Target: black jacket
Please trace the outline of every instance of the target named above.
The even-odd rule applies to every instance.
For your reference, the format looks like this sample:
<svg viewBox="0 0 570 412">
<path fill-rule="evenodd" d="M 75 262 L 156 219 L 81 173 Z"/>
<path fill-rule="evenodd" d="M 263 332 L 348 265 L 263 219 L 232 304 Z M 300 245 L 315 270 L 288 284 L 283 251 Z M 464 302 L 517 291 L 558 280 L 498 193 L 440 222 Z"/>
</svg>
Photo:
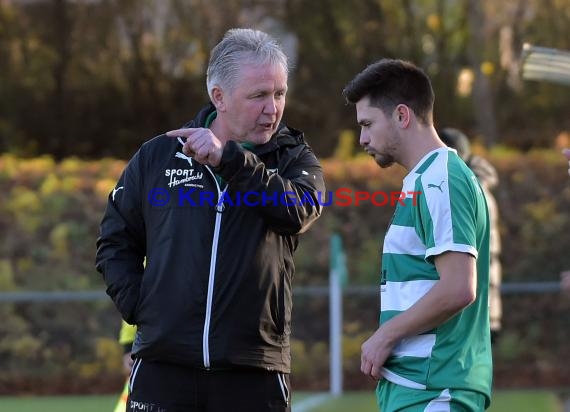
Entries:
<svg viewBox="0 0 570 412">
<path fill-rule="evenodd" d="M 294 272 L 293 255 L 298 243 L 297 235 L 305 231 L 321 214 L 325 187 L 320 165 L 299 131 L 281 125 L 268 143 L 246 150 L 233 141 L 226 143 L 219 168 L 215 171 L 182 154 L 182 140 L 161 135 L 145 143 L 130 161 L 109 198 L 97 244 L 96 268 L 103 274 L 108 293 L 126 321 L 138 327 L 133 347 L 133 356 L 145 359 L 166 361 L 202 368 L 256 367 L 290 373 L 290 337 L 292 277 Z M 203 127 L 208 114 L 215 110 L 210 104 L 187 127 Z"/>
</svg>

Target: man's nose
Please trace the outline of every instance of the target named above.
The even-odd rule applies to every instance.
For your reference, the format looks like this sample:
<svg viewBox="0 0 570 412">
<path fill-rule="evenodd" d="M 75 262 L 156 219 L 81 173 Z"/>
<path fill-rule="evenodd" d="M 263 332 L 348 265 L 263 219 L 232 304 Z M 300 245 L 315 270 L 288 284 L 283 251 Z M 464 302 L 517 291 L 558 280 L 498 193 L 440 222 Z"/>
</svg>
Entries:
<svg viewBox="0 0 570 412">
<path fill-rule="evenodd" d="M 273 114 L 277 113 L 277 103 L 275 97 L 271 96 L 272 97 L 269 97 L 266 103 L 264 108 L 264 112 L 268 114 Z"/>
<path fill-rule="evenodd" d="M 361 131 L 359 140 L 359 144 L 362 146 L 364 146 L 369 143 L 369 138 L 368 134 L 362 131 Z"/>
</svg>

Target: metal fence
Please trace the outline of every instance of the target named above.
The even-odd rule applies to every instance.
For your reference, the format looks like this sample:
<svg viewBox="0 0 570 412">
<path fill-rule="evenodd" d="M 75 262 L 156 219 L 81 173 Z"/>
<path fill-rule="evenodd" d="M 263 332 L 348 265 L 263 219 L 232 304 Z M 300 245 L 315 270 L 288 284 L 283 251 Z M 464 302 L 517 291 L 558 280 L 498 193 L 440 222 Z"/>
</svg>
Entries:
<svg viewBox="0 0 570 412">
<path fill-rule="evenodd" d="M 50 302 L 93 301 L 97 301 L 109 299 L 105 292 L 100 290 L 85 290 L 81 291 L 24 291 L 0 292 L 0 302 Z M 550 281 L 548 282 L 510 282 L 501 284 L 501 292 L 503 295 L 516 294 L 531 294 L 554 293 L 560 292 L 560 282 Z M 329 285 L 325 286 L 301 286 L 294 288 L 294 295 L 299 297 L 304 296 L 328 296 L 329 292 Z M 379 293 L 379 286 L 348 286 L 343 289 L 343 295 L 347 296 L 360 295 L 375 295 Z"/>
</svg>

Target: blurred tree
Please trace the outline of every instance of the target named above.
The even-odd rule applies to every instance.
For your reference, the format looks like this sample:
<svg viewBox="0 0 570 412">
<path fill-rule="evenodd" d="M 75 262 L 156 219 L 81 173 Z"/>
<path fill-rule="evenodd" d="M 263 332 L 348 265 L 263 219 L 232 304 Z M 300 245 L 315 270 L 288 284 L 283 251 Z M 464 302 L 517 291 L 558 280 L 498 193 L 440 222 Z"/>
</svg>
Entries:
<svg viewBox="0 0 570 412">
<path fill-rule="evenodd" d="M 5 0 L 0 2 L 0 57 L 4 67 L 0 74 L 0 151 L 11 151 L 29 156 L 48 152 L 59 158 L 72 154 L 91 157 L 110 155 L 129 158 L 142 141 L 188 120 L 207 101 L 204 73 L 211 48 L 229 27 L 250 26 L 269 31 L 285 43 L 294 66 L 285 120 L 306 132 L 309 141 L 319 156 L 331 156 L 343 130 L 355 129 L 354 112 L 341 98 L 342 87 L 362 68 L 383 56 L 413 60 L 430 74 L 436 91 L 436 123 L 460 127 L 488 144 L 505 143 L 523 148 L 550 145 L 557 134 L 570 128 L 565 109 L 570 103 L 570 94 L 561 87 L 520 81 L 518 70 L 522 42 L 570 50 L 569 0 L 452 1 L 448 0 L 396 1 L 382 0 L 315 0 L 310 2 L 299 0 L 110 0 L 88 1 L 50 0 L 23 1 Z"/>
<path fill-rule="evenodd" d="M 285 18 L 286 24 L 299 38 L 298 65 L 287 109 L 287 117 L 292 123 L 306 132 L 309 141 L 318 154 L 330 155 L 336 146 L 336 141 L 342 130 L 355 127 L 355 115 L 342 99 L 341 92 L 348 81 L 367 64 L 371 63 L 370 56 L 378 56 L 387 55 L 386 43 L 397 41 L 397 36 L 388 36 L 392 22 L 379 2 L 367 1 L 348 2 L 341 0 L 318 0 L 307 2 L 300 0 L 285 0 L 287 14 Z"/>
<path fill-rule="evenodd" d="M 481 0 L 467 0 L 467 18 L 469 25 L 470 36 L 467 45 L 467 53 L 470 64 L 475 74 L 473 89 L 473 109 L 477 125 L 477 129 L 482 133 L 485 142 L 487 146 L 494 146 L 497 136 L 495 111 L 494 107 L 495 105 L 489 77 L 492 73 L 491 69 L 483 70 L 485 58 L 484 57 L 487 33 L 486 22 L 482 9 Z"/>
</svg>

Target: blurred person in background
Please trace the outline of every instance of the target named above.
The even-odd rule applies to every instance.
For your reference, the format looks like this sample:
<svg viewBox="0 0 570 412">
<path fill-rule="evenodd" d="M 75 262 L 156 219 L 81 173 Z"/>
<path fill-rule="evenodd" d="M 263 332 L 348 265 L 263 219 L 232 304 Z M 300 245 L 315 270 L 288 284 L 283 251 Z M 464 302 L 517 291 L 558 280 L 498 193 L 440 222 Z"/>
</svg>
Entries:
<svg viewBox="0 0 570 412">
<path fill-rule="evenodd" d="M 132 349 L 133 364 L 129 384 L 128 410 L 238 412 L 290 411 L 291 332 L 293 257 L 300 237 L 322 213 L 318 194 L 325 191 L 321 165 L 300 132 L 281 122 L 286 100 L 288 73 L 287 57 L 274 39 L 265 33 L 249 29 L 231 29 L 212 50 L 207 70 L 207 90 L 211 102 L 181 129 L 174 130 L 146 142 L 132 158 L 109 197 L 97 244 L 96 268 L 102 273 L 109 294 L 125 321 L 138 327 Z"/>
<path fill-rule="evenodd" d="M 440 140 L 433 125 L 434 94 L 429 77 L 415 65 L 400 60 L 382 59 L 370 65 L 349 82 L 342 93 L 349 103 L 355 104 L 360 132 L 360 143 L 382 169 L 398 162 L 408 171 L 401 192 L 408 194 L 402 203 L 398 203 L 384 240 L 380 278 L 380 326 L 363 345 L 361 353 L 361 372 L 379 381 L 376 391 L 379 409 L 383 411 L 481 411 L 489 406 L 491 397 L 492 367 L 488 298 L 489 272 L 489 215 L 481 186 L 474 174 L 457 154 Z M 419 192 L 417 203 L 411 195 Z"/>
<path fill-rule="evenodd" d="M 570 293 L 570 270 L 566 270 L 566 271 L 561 272 L 561 288 L 563 292 Z"/>
<path fill-rule="evenodd" d="M 570 293 L 570 270 L 566 270 L 566 271 L 561 272 L 561 288 L 563 292 Z M 568 171 L 569 176 L 570 174 L 570 148 L 565 148 L 562 152 L 568 161 L 569 168 Z"/>
<path fill-rule="evenodd" d="M 458 154 L 471 169 L 478 178 L 485 195 L 489 211 L 490 226 L 490 281 L 489 294 L 490 316 L 491 340 L 494 344 L 499 336 L 502 326 L 502 303 L 501 296 L 502 268 L 500 259 L 501 247 L 501 240 L 499 228 L 499 212 L 497 202 L 492 191 L 498 184 L 498 174 L 495 168 L 492 164 L 482 157 L 471 153 L 471 147 L 470 142 L 466 135 L 458 129 L 452 128 L 442 128 L 438 133 L 442 141 L 448 146 L 456 150 Z"/>
</svg>

